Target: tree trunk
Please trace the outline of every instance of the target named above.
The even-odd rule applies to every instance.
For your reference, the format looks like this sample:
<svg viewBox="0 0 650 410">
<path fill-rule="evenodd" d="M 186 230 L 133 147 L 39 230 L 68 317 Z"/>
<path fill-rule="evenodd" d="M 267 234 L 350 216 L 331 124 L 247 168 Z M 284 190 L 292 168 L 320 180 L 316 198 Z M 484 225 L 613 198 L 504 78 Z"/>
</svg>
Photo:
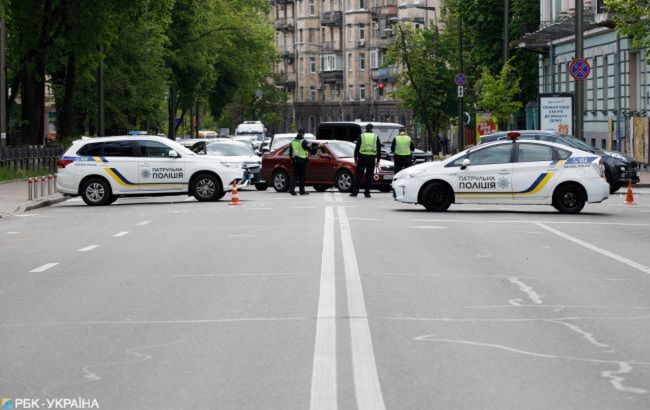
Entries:
<svg viewBox="0 0 650 410">
<path fill-rule="evenodd" d="M 65 88 L 62 107 L 58 114 L 59 130 L 62 138 L 69 137 L 72 133 L 73 122 L 74 118 L 73 111 L 73 104 L 76 80 L 76 54 L 72 51 L 68 56 L 68 60 L 65 78 Z"/>
<path fill-rule="evenodd" d="M 175 140 L 176 126 L 176 101 L 175 90 L 173 86 L 170 86 L 168 104 L 168 130 L 167 137 L 172 140 Z"/>
<path fill-rule="evenodd" d="M 44 114 L 45 92 L 45 70 L 44 57 L 40 54 L 35 57 L 33 68 L 23 72 L 21 92 L 22 114 L 22 143 L 30 145 L 41 145 L 44 141 Z"/>
</svg>

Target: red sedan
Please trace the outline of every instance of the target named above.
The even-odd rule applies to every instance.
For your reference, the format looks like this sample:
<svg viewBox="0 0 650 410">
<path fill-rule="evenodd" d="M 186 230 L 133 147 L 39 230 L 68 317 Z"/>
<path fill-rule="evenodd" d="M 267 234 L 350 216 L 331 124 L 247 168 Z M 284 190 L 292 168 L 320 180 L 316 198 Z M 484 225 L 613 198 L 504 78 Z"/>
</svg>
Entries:
<svg viewBox="0 0 650 410">
<path fill-rule="evenodd" d="M 354 144 L 346 141 L 337 141 L 319 140 L 311 143 L 319 146 L 318 153 L 310 157 L 306 175 L 306 185 L 312 185 L 316 191 L 322 192 L 332 187 L 336 187 L 341 192 L 350 192 L 356 170 L 354 159 Z M 292 164 L 288 154 L 290 146 L 286 145 L 263 156 L 261 178 L 279 192 L 286 192 L 289 186 L 289 182 L 292 175 Z M 383 192 L 389 192 L 394 173 L 394 164 L 389 161 L 381 160 L 380 168 L 372 184 L 373 187 Z"/>
</svg>

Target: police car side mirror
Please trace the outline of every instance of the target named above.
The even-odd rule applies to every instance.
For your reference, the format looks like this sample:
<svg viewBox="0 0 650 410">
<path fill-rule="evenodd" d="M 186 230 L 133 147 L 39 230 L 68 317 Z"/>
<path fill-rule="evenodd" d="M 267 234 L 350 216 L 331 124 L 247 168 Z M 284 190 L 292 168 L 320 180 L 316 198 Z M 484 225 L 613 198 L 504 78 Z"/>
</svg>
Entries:
<svg viewBox="0 0 650 410">
<path fill-rule="evenodd" d="M 470 164 L 470 159 L 465 157 L 461 163 L 461 169 L 466 169 Z"/>
<path fill-rule="evenodd" d="M 168 153 L 168 157 L 173 158 L 178 158 L 179 155 L 178 154 L 175 150 L 169 150 Z"/>
</svg>

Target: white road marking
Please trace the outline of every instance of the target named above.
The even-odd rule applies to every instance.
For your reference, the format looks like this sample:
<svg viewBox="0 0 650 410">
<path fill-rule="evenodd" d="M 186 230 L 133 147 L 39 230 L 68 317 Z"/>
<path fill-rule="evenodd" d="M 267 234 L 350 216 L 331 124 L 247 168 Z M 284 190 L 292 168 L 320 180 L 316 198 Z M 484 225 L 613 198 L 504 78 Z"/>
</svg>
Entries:
<svg viewBox="0 0 650 410">
<path fill-rule="evenodd" d="M 89 246 L 79 249 L 78 252 L 87 252 L 96 248 L 100 246 L 101 245 L 89 245 Z"/>
<path fill-rule="evenodd" d="M 21 214 L 13 215 L 16 217 L 31 217 L 40 215 L 38 214 L 33 214 L 29 213 L 31 214 Z"/>
<path fill-rule="evenodd" d="M 632 226 L 636 226 L 641 227 L 646 226 L 650 226 L 650 224 L 636 223 L 624 223 L 606 222 L 584 221 L 550 221 L 520 220 L 479 220 L 465 219 L 461 220 L 457 219 L 409 219 L 410 222 L 434 222 L 439 223 L 444 222 L 467 223 L 502 223 L 506 224 L 517 223 L 527 223 L 567 224 L 574 224 L 597 225 Z"/>
<path fill-rule="evenodd" d="M 152 221 L 148 220 L 144 220 L 146 221 L 143 221 L 137 224 L 139 226 L 144 226 L 150 223 Z"/>
<path fill-rule="evenodd" d="M 517 277 L 512 276 L 508 278 L 511 283 L 517 285 L 520 290 L 526 294 L 533 303 L 538 305 L 543 304 L 543 301 L 538 293 L 536 293 L 534 289 L 526 284 Z"/>
<path fill-rule="evenodd" d="M 337 206 L 337 212 L 340 228 L 341 242 L 343 253 L 347 293 L 348 311 L 352 349 L 352 360 L 357 406 L 358 410 L 384 410 L 385 406 L 378 376 L 363 293 L 362 285 L 348 219 L 344 206 Z"/>
<path fill-rule="evenodd" d="M 416 229 L 448 229 L 448 227 L 442 226 L 428 226 L 423 225 L 419 226 L 409 226 L 409 228 Z"/>
<path fill-rule="evenodd" d="M 41 266 L 30 271 L 30 273 L 39 273 L 49 269 L 53 267 L 58 265 L 60 263 L 48 263 Z"/>
<path fill-rule="evenodd" d="M 128 231 L 123 231 L 118 233 L 112 236 L 116 237 L 121 237 L 126 235 L 130 232 Z"/>
<path fill-rule="evenodd" d="M 650 274 L 650 268 L 647 267 L 629 259 L 586 242 L 564 233 L 540 222 L 537 222 L 536 225 L 548 231 L 564 238 L 582 246 L 618 261 L 636 269 L 646 274 Z"/>
<path fill-rule="evenodd" d="M 9 235 L 19 234 L 19 232 L 13 231 L 8 231 L 10 232 L 5 232 Z"/>
<path fill-rule="evenodd" d="M 317 323 L 311 390 L 310 409 L 337 410 L 337 374 L 336 351 L 336 297 L 335 274 L 334 227 L 333 208 L 329 205 L 325 210 L 325 215 L 322 256 Z"/>
<path fill-rule="evenodd" d="M 355 220 L 372 221 L 381 221 L 384 219 L 368 218 L 348 218 L 348 220 Z"/>
</svg>

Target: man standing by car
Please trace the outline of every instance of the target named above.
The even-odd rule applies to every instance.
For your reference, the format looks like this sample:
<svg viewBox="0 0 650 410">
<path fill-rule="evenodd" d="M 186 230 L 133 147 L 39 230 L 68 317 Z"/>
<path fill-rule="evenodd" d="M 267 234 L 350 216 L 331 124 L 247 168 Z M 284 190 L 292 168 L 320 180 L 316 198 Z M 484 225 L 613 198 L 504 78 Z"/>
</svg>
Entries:
<svg viewBox="0 0 650 410">
<path fill-rule="evenodd" d="M 305 131 L 300 129 L 296 137 L 291 142 L 289 146 L 289 157 L 291 158 L 293 167 L 293 173 L 289 187 L 289 194 L 296 196 L 295 187 L 298 183 L 300 195 L 308 195 L 304 188 L 305 178 L 310 153 L 314 153 L 309 143 L 304 138 Z"/>
<path fill-rule="evenodd" d="M 399 134 L 391 143 L 391 150 L 394 155 L 395 174 L 396 174 L 403 169 L 412 166 L 412 154 L 415 147 L 410 136 L 407 135 L 405 128 L 401 128 Z"/>
<path fill-rule="evenodd" d="M 361 180 L 364 174 L 366 178 L 364 196 L 370 199 L 370 187 L 374 174 L 375 165 L 379 166 L 381 155 L 381 144 L 377 135 L 372 132 L 373 124 L 367 124 L 365 132 L 361 134 L 356 143 L 354 154 L 356 165 L 356 177 L 352 189 L 351 197 L 356 197 L 359 191 Z"/>
</svg>

